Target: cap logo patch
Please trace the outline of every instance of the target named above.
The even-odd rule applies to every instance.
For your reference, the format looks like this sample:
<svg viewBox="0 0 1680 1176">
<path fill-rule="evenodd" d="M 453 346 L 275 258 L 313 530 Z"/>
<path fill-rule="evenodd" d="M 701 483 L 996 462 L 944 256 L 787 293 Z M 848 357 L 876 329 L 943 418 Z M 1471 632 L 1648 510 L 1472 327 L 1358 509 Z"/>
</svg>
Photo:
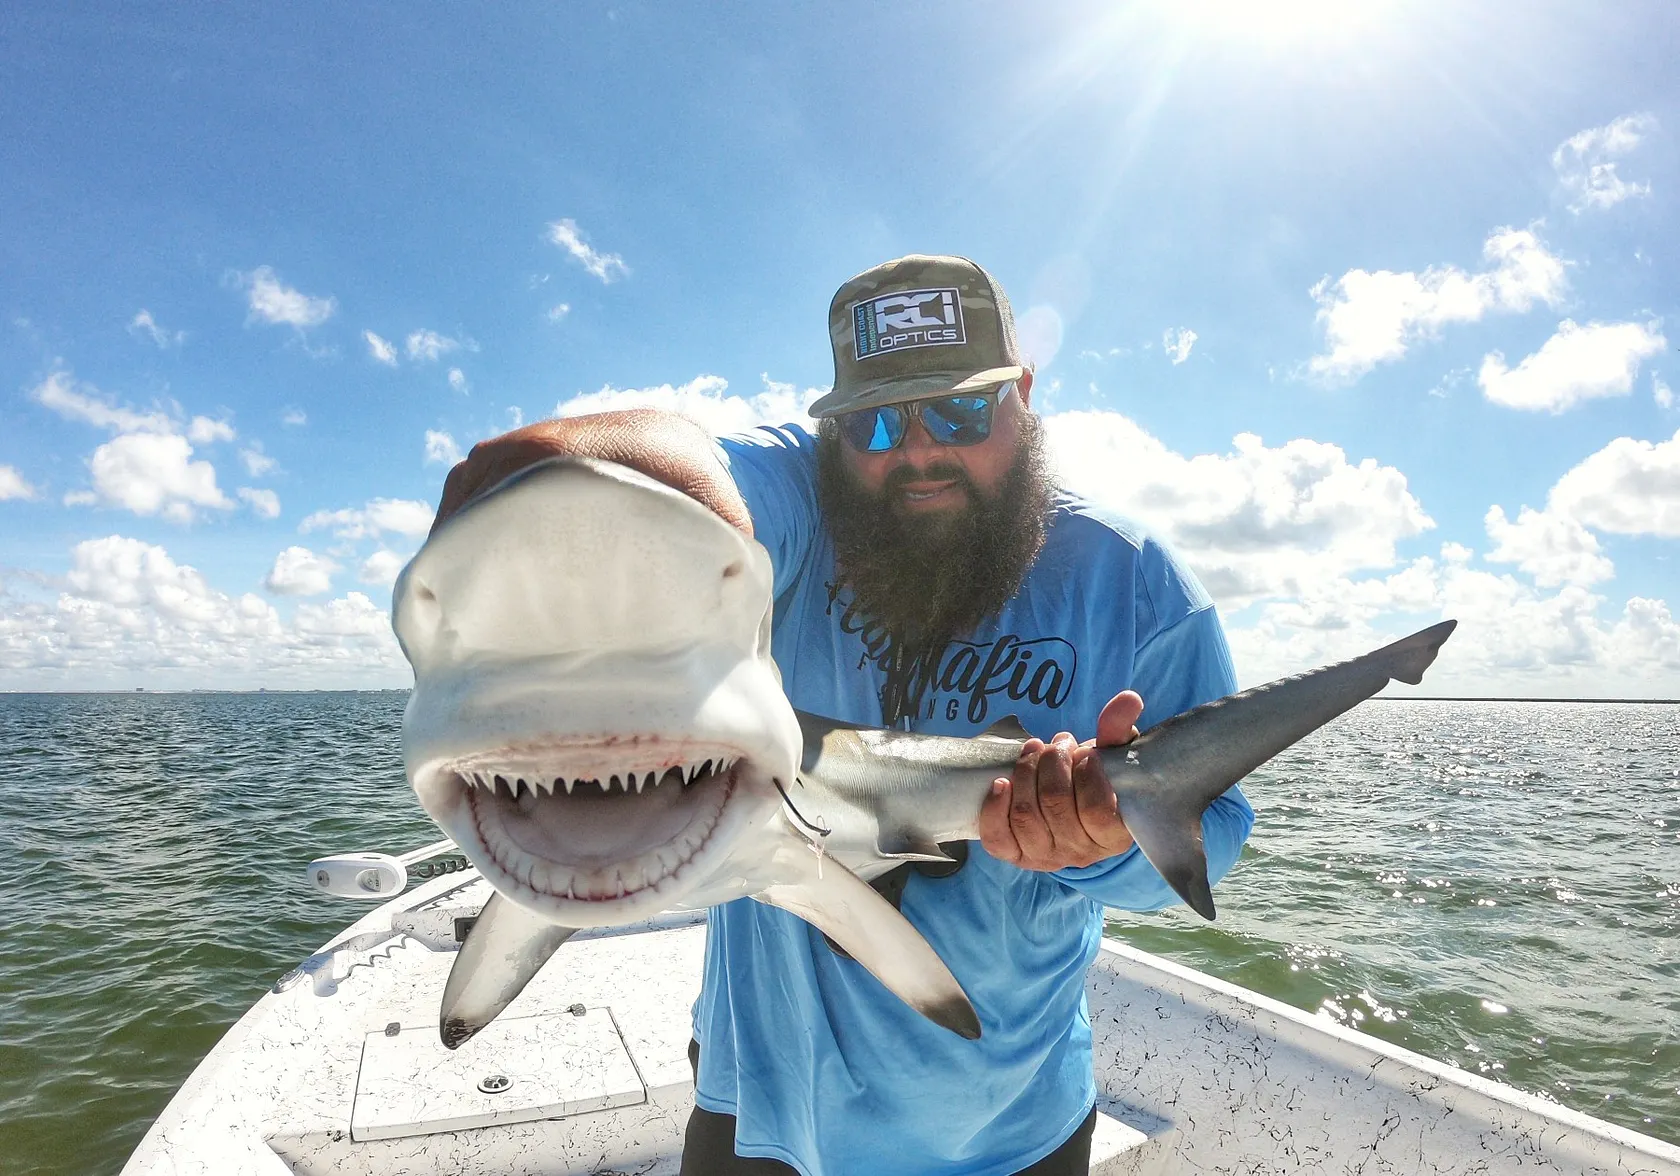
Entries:
<svg viewBox="0 0 1680 1176">
<path fill-rule="evenodd" d="M 897 292 L 858 302 L 852 308 L 857 359 L 924 346 L 960 345 L 966 342 L 959 291 L 954 287 Z"/>
</svg>

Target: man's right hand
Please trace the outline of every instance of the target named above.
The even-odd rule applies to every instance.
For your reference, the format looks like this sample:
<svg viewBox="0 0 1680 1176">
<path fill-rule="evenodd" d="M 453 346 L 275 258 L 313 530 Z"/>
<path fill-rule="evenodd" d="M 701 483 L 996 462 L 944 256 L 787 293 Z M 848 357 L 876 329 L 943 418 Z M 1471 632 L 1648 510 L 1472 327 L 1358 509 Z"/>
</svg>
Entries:
<svg viewBox="0 0 1680 1176">
<path fill-rule="evenodd" d="M 541 421 L 481 442 L 448 474 L 432 530 L 471 500 L 519 470 L 547 458 L 565 456 L 612 461 L 633 468 L 696 499 L 749 536 L 754 532 L 746 506 L 718 457 L 709 434 L 685 417 L 649 409 Z"/>
</svg>

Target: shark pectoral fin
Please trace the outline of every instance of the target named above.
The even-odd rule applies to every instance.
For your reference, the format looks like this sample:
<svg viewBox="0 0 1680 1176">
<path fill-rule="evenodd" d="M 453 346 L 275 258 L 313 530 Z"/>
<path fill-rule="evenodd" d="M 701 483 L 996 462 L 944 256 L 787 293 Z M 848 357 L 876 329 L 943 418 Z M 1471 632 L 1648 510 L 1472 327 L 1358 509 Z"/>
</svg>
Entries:
<svg viewBox="0 0 1680 1176">
<path fill-rule="evenodd" d="M 936 841 L 924 834 L 907 832 L 894 837 L 882 835 L 877 838 L 877 849 L 879 856 L 886 860 L 905 862 L 931 862 L 943 864 L 956 864 L 954 859 Z"/>
<path fill-rule="evenodd" d="M 1123 819 L 1142 853 L 1172 888 L 1190 907 L 1207 920 L 1215 920 L 1216 912 L 1208 876 L 1200 817 L 1202 805 L 1198 801 L 1156 796 L 1141 800 L 1129 798 L 1130 802 L 1122 801 Z"/>
<path fill-rule="evenodd" d="M 936 1023 L 971 1041 L 981 1036 L 981 1026 L 972 1005 L 949 969 L 908 920 L 876 891 L 831 858 L 821 863 L 820 875 L 816 857 L 800 851 L 811 863 L 807 874 L 796 881 L 779 884 L 754 897 L 796 915 L 829 936 L 900 999 Z"/>
<path fill-rule="evenodd" d="M 447 981 L 440 1008 L 440 1036 L 443 1044 L 452 1051 L 480 1031 L 505 1009 L 576 929 L 547 921 L 496 893 L 486 904 L 460 950 Z"/>
</svg>

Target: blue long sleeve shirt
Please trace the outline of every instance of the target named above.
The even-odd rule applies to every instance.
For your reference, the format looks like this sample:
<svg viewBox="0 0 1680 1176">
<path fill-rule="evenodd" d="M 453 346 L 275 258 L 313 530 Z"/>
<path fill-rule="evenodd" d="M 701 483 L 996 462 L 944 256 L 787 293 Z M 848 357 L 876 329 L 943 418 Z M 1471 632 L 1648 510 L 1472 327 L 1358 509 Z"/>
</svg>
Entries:
<svg viewBox="0 0 1680 1176">
<path fill-rule="evenodd" d="M 1028 1166 L 1057 1148 L 1081 1124 L 1096 1099 L 1083 976 L 1099 950 L 1104 906 L 1151 911 L 1179 900 L 1136 848 L 1091 866 L 1039 874 L 995 860 L 974 842 L 964 868 L 941 880 L 911 873 L 900 908 L 952 970 L 981 1019 L 982 1038 L 969 1042 L 918 1015 L 796 915 L 746 899 L 710 911 L 704 981 L 693 1019 L 701 1049 L 696 1101 L 705 1109 L 737 1116 L 737 1150 L 743 1155 L 777 1158 L 810 1176 L 879 1172 L 1002 1176 Z M 1044 547 L 1017 594 L 997 617 L 948 649 L 909 729 L 933 734 L 974 735 L 1011 713 L 1042 738 L 1063 730 L 1091 738 L 1102 706 L 1120 690 L 1137 689 L 1145 703 L 1140 729 L 1236 689 L 1229 653 L 1214 607 L 1197 581 L 1166 549 L 1124 520 L 1067 495 L 1058 498 Z M 788 697 L 800 710 L 861 724 L 881 724 L 878 635 L 836 584 L 833 547 L 816 504 L 815 437 L 789 425 L 724 439 L 720 449 L 774 565 L 773 649 Z M 1207 809 L 1202 826 L 1210 877 L 1216 881 L 1233 865 L 1253 823 L 1253 810 L 1234 787 Z"/>
</svg>

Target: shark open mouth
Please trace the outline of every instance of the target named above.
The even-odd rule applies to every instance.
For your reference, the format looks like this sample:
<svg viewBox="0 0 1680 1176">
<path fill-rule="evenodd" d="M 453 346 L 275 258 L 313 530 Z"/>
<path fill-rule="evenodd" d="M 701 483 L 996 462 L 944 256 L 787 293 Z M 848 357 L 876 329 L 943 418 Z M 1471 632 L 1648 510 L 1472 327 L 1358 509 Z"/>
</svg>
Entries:
<svg viewBox="0 0 1680 1176">
<path fill-rule="evenodd" d="M 626 762 L 625 747 L 580 747 L 574 744 L 541 754 L 526 748 L 478 755 L 448 766 L 461 802 L 462 832 L 469 823 L 483 855 L 469 853 L 484 874 L 498 874 L 542 903 L 614 905 L 657 897 L 674 885 L 689 866 L 703 856 L 737 788 L 746 758 L 739 751 L 724 747 L 682 748 L 680 759 L 664 753 Z"/>
</svg>

